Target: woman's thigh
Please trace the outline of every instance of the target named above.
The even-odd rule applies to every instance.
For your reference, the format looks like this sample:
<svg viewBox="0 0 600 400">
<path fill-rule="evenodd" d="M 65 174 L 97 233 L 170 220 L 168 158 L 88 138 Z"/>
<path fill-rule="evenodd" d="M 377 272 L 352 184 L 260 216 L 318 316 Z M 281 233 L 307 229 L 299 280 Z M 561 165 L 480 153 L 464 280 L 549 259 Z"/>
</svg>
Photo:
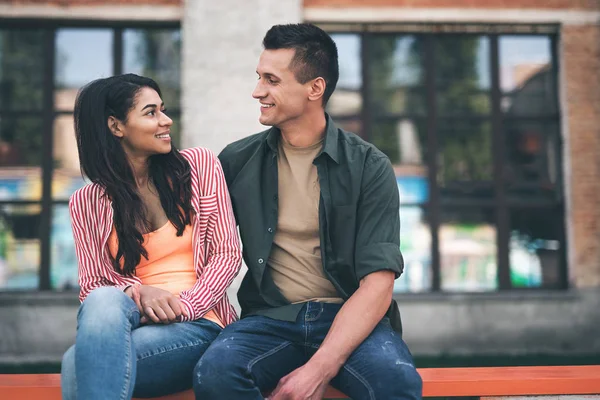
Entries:
<svg viewBox="0 0 600 400">
<path fill-rule="evenodd" d="M 220 332 L 221 328 L 213 322 L 203 319 L 195 321 L 164 325 L 160 324 L 143 326 L 132 331 L 132 340 L 136 354 L 137 368 L 134 392 L 135 397 L 156 397 L 192 388 L 194 367 L 210 344 Z"/>
</svg>

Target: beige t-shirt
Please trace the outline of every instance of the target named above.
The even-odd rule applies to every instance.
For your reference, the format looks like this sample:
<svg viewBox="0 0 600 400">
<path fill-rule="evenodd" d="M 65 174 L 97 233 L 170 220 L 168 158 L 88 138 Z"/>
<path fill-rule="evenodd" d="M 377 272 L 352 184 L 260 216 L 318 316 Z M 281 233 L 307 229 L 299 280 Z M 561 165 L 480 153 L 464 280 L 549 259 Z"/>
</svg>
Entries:
<svg viewBox="0 0 600 400">
<path fill-rule="evenodd" d="M 306 148 L 292 147 L 281 135 L 279 143 L 278 170 L 278 223 L 269 260 L 270 272 L 275 284 L 286 299 L 292 304 L 309 301 L 317 301 L 335 303 L 343 302 L 333 284 L 325 277 L 321 257 L 319 230 L 319 208 L 320 188 L 316 167 L 313 162 L 323 146 L 323 141 Z"/>
</svg>

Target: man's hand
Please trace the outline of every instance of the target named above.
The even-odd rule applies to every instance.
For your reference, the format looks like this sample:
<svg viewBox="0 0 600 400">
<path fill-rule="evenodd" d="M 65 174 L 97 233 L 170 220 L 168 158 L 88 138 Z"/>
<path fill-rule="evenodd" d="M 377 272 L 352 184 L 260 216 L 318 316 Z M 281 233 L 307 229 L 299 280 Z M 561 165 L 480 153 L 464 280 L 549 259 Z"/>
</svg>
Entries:
<svg viewBox="0 0 600 400">
<path fill-rule="evenodd" d="M 149 322 L 167 324 L 179 321 L 181 318 L 183 308 L 180 303 L 179 299 L 168 291 L 147 285 L 134 285 L 125 291 L 135 302 L 142 315 L 140 321 L 141 325 Z"/>
<path fill-rule="evenodd" d="M 321 369 L 313 365 L 306 364 L 295 370 L 281 379 L 277 386 L 268 398 L 268 400 L 321 400 L 326 390 L 328 384 L 331 378 Z"/>
</svg>

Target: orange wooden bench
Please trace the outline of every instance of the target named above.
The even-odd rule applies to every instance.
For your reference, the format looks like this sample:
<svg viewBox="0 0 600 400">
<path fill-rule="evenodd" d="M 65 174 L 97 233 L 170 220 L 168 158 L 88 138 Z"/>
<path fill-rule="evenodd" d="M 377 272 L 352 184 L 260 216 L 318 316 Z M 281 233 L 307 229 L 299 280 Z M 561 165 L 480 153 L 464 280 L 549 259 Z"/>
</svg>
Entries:
<svg viewBox="0 0 600 400">
<path fill-rule="evenodd" d="M 595 366 L 560 366 L 538 367 L 487 367 L 465 368 L 424 368 L 418 370 L 423 380 L 423 393 L 424 397 L 447 396 L 474 396 L 489 397 L 493 396 L 560 395 L 600 395 L 600 365 Z M 60 376 L 56 374 L 30 374 L 24 375 L 6 374 L 0 376 L 0 399 L 21 400 L 60 400 Z M 163 400 L 195 400 L 192 391 L 184 392 L 159 398 Z M 329 387 L 325 398 L 334 399 L 348 398 L 336 390 Z"/>
</svg>

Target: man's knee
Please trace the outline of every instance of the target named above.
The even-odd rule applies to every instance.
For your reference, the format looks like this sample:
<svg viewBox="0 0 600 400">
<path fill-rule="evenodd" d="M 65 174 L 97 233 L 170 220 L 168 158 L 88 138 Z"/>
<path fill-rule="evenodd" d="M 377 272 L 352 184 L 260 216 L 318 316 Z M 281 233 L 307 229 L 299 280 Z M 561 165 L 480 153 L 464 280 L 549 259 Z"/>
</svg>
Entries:
<svg viewBox="0 0 600 400">
<path fill-rule="evenodd" d="M 219 336 L 209 347 L 196 365 L 193 372 L 194 384 L 194 388 L 197 398 L 201 393 L 203 398 L 221 398 L 220 395 L 234 384 L 236 376 L 241 376 L 244 372 L 244 367 L 240 359 L 236 356 L 240 353 L 231 346 L 227 344 L 228 338 L 222 338 Z M 213 393 L 217 397 L 212 397 Z"/>
</svg>

